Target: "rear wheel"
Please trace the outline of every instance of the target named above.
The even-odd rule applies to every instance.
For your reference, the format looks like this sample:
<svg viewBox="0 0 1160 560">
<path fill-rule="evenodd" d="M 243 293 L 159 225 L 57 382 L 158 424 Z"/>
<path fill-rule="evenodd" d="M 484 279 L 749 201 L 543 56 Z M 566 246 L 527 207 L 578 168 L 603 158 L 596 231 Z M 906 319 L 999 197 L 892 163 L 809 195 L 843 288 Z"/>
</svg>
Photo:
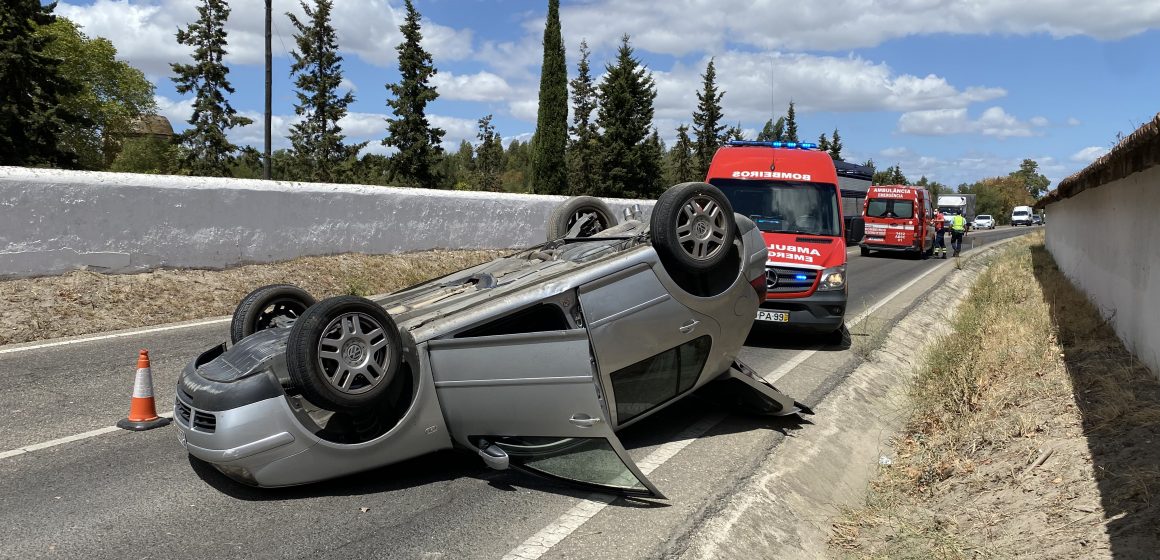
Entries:
<svg viewBox="0 0 1160 560">
<path fill-rule="evenodd" d="M 597 198 L 589 196 L 571 197 L 553 210 L 548 219 L 547 241 L 551 241 L 569 236 L 574 237 L 588 237 L 617 225 L 615 215 L 605 202 Z M 572 232 L 575 227 L 576 231 Z"/>
<path fill-rule="evenodd" d="M 662 193 L 653 209 L 650 221 L 650 234 L 654 247 L 664 260 L 673 262 L 688 272 L 702 272 L 712 270 L 728 258 L 736 233 L 735 217 L 730 202 L 718 188 L 706 183 L 690 182 L 674 186 Z"/>
<path fill-rule="evenodd" d="M 255 332 L 271 328 L 290 326 L 311 306 L 317 301 L 306 291 L 296 286 L 288 284 L 276 284 L 259 287 L 244 297 L 236 308 L 231 321 L 230 334 L 231 343 L 236 343 Z"/>
<path fill-rule="evenodd" d="M 397 325 L 381 306 L 364 298 L 353 296 L 340 296 L 327 299 L 310 308 L 292 327 L 287 343 L 287 366 L 290 376 L 307 400 L 329 410 L 352 412 L 364 411 L 383 402 L 402 361 L 401 341 Z"/>
</svg>

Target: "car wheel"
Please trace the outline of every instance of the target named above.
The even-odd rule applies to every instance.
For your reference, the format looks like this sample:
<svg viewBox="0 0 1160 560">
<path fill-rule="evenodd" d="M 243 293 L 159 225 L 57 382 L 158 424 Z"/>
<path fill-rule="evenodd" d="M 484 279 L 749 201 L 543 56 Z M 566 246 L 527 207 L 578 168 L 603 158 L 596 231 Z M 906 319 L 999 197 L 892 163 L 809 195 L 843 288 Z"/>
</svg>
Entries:
<svg viewBox="0 0 1160 560">
<path fill-rule="evenodd" d="M 257 288 L 244 297 L 236 308 L 231 321 L 230 334 L 231 343 L 236 343 L 254 333 L 269 328 L 289 326 L 305 312 L 308 308 L 316 303 L 315 298 L 299 287 L 288 284 L 275 284 Z"/>
<path fill-rule="evenodd" d="M 588 237 L 617 225 L 616 219 L 613 212 L 605 202 L 597 198 L 589 196 L 571 197 L 553 210 L 548 219 L 547 241 L 551 241 L 568 236 L 569 232 L 580 222 L 584 222 L 573 236 L 582 238 Z"/>
<path fill-rule="evenodd" d="M 735 217 L 729 201 L 717 187 L 706 183 L 690 182 L 670 187 L 658 198 L 650 219 L 650 234 L 654 247 L 663 259 L 675 262 L 681 267 L 691 272 L 709 271 L 719 265 L 728 257 L 736 234 Z"/>
<path fill-rule="evenodd" d="M 399 369 L 402 358 L 401 341 L 398 329 L 394 321 L 381 306 L 367 299 L 354 296 L 340 296 L 327 299 L 310 308 L 293 325 L 287 343 L 287 366 L 290 377 L 308 401 L 318 406 L 335 411 L 358 412 L 379 404 Z"/>
</svg>

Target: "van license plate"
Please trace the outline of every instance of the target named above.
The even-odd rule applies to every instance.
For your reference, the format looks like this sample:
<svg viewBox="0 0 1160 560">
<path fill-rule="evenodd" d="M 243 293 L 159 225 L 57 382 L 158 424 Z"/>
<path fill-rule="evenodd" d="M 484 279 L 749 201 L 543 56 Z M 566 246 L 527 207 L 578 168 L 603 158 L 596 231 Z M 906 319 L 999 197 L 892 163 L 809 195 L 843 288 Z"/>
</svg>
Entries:
<svg viewBox="0 0 1160 560">
<path fill-rule="evenodd" d="M 758 310 L 756 318 L 757 320 L 762 321 L 779 322 L 786 323 L 790 322 L 789 312 L 779 312 L 762 310 Z"/>
</svg>

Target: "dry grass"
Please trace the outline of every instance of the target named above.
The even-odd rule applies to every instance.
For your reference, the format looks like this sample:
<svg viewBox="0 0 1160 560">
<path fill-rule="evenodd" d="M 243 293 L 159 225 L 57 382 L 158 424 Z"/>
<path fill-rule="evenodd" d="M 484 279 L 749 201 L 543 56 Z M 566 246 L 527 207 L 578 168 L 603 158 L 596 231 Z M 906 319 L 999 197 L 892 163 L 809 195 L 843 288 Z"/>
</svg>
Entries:
<svg viewBox="0 0 1160 560">
<path fill-rule="evenodd" d="M 300 285 L 317 298 L 343 294 L 368 295 L 388 292 L 493 259 L 503 253 L 495 251 L 429 251 L 394 255 L 344 255 L 302 258 L 280 263 L 243 266 L 226 270 L 159 270 L 148 273 L 127 275 L 109 275 L 80 271 L 56 277 L 0 281 L 0 345 L 151 325 L 230 314 L 239 300 L 252 289 L 267 284 L 287 282 Z"/>
<path fill-rule="evenodd" d="M 911 392 L 914 407 L 905 430 L 895 439 L 893 465 L 882 469 L 873 484 L 865 507 L 848 512 L 835 524 L 831 545 L 843 555 L 862 558 L 1105 557 L 1155 550 L 1160 541 L 1155 524 L 1160 506 L 1160 382 L 1127 353 L 1105 321 L 1058 270 L 1042 245 L 1042 233 L 1010 244 L 980 278 L 954 317 L 954 334 L 937 342 L 918 374 Z"/>
</svg>

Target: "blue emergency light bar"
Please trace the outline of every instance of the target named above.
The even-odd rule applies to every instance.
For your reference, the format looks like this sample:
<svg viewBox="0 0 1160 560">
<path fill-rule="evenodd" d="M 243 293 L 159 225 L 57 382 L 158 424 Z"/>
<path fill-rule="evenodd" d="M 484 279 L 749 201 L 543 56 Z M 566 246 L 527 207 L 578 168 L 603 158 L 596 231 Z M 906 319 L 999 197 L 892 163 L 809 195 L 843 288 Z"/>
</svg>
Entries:
<svg viewBox="0 0 1160 560">
<path fill-rule="evenodd" d="M 791 142 L 786 142 L 776 141 L 772 142 L 760 141 L 730 140 L 725 145 L 741 147 L 768 147 L 777 148 L 800 149 L 817 149 L 817 143 Z"/>
</svg>

